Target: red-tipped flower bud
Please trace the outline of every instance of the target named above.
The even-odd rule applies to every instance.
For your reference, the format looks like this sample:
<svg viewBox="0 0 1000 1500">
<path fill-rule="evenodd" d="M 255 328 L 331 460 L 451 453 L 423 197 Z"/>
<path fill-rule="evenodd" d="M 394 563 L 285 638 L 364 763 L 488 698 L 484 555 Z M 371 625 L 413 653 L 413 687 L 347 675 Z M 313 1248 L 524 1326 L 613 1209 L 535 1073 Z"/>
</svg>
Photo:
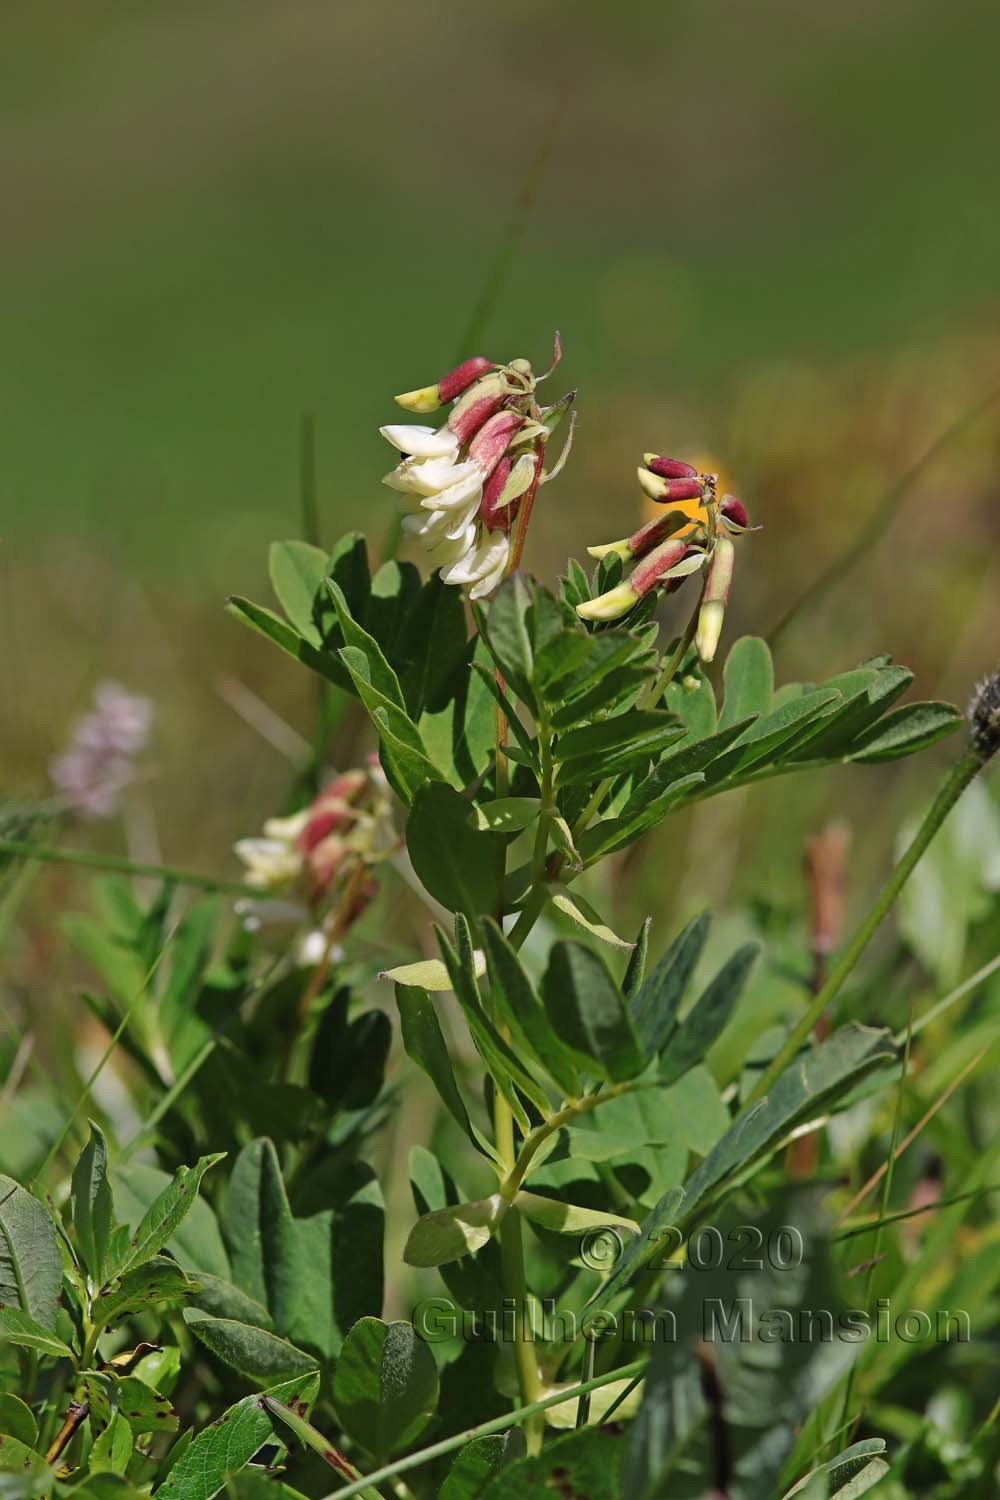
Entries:
<svg viewBox="0 0 1000 1500">
<path fill-rule="evenodd" d="M 737 497 L 729 494 L 723 496 L 719 507 L 720 513 L 724 518 L 740 528 L 746 528 L 749 524 L 748 514 L 744 505 Z"/>
<path fill-rule="evenodd" d="M 601 621 L 614 620 L 629 612 L 647 594 L 656 586 L 662 584 L 668 586 L 675 579 L 679 580 L 703 566 L 704 554 L 689 547 L 687 542 L 677 537 L 663 542 L 646 556 L 633 571 L 629 578 L 604 594 L 577 606 L 575 611 L 583 619 Z"/>
<path fill-rule="evenodd" d="M 480 356 L 465 361 L 434 384 L 395 396 L 396 403 L 408 410 L 418 412 L 428 412 L 436 410 L 442 405 L 458 396 L 487 372 L 494 368 L 493 363 Z"/>
<path fill-rule="evenodd" d="M 704 487 L 700 478 L 687 478 L 665 479 L 640 466 L 637 472 L 640 484 L 646 494 L 657 503 L 695 499 L 702 499 L 704 492 Z"/>
<path fill-rule="evenodd" d="M 627 544 L 630 555 L 637 559 L 641 558 L 680 529 L 690 525 L 690 518 L 683 513 L 670 511 L 645 524 L 629 537 Z"/>
<path fill-rule="evenodd" d="M 446 425 L 448 429 L 461 444 L 468 442 L 472 437 L 497 410 L 505 395 L 509 393 L 510 387 L 504 376 L 498 372 L 492 372 L 475 381 L 458 400 L 452 409 Z"/>
<path fill-rule="evenodd" d="M 734 570 L 735 550 L 733 544 L 728 538 L 720 537 L 713 550 L 705 585 L 696 633 L 696 644 L 699 656 L 705 662 L 713 661 L 717 648 Z"/>
<path fill-rule="evenodd" d="M 698 471 L 694 466 L 682 461 L 664 456 L 652 454 L 644 455 L 646 467 L 654 474 L 665 479 L 697 479 Z"/>
<path fill-rule="evenodd" d="M 663 577 L 667 572 L 684 558 L 688 550 L 688 543 L 680 539 L 668 539 L 648 552 L 633 571 L 629 580 L 640 598 L 644 597 Z"/>
<path fill-rule="evenodd" d="M 513 435 L 525 420 L 519 412 L 512 410 L 505 410 L 496 413 L 479 429 L 469 446 L 468 455 L 485 474 L 490 474 L 503 455 Z"/>
<path fill-rule="evenodd" d="M 494 367 L 492 362 L 482 356 L 476 356 L 466 360 L 439 380 L 438 385 L 439 400 L 443 403 L 453 400 Z"/>
<path fill-rule="evenodd" d="M 502 456 L 484 485 L 479 514 L 482 522 L 488 531 L 499 530 L 508 531 L 510 526 L 512 505 L 499 507 L 498 502 L 511 471 L 511 459 Z"/>
</svg>

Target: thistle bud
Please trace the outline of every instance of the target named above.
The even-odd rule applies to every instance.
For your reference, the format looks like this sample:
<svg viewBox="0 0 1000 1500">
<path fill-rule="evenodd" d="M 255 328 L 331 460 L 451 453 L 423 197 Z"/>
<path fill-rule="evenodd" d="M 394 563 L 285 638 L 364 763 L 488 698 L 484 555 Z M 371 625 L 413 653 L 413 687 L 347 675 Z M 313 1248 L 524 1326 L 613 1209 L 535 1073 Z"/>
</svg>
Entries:
<svg viewBox="0 0 1000 1500">
<path fill-rule="evenodd" d="M 442 405 L 456 398 L 484 374 L 493 368 L 493 363 L 480 355 L 467 360 L 441 378 L 437 383 L 395 396 L 396 403 L 408 410 L 418 412 L 428 412 L 436 410 Z"/>
<path fill-rule="evenodd" d="M 644 456 L 644 461 L 646 468 L 659 477 L 666 479 L 695 479 L 699 476 L 697 469 L 690 464 L 679 460 L 647 452 Z"/>
<path fill-rule="evenodd" d="M 719 506 L 720 514 L 733 525 L 745 530 L 749 525 L 748 515 L 744 505 L 738 498 L 730 494 L 726 494 L 722 498 Z"/>
<path fill-rule="evenodd" d="M 637 471 L 640 484 L 646 494 L 653 500 L 659 503 L 703 498 L 705 486 L 699 478 L 686 478 L 664 479 L 641 465 Z"/>
<path fill-rule="evenodd" d="M 1000 669 L 979 685 L 968 710 L 972 744 L 985 763 L 1000 749 Z"/>
<path fill-rule="evenodd" d="M 720 537 L 713 549 L 700 610 L 696 634 L 696 646 L 700 659 L 710 663 L 714 658 L 720 637 L 723 620 L 733 575 L 735 552 L 733 544 L 728 538 Z"/>
<path fill-rule="evenodd" d="M 509 393 L 510 388 L 505 376 L 497 371 L 484 376 L 467 389 L 454 406 L 448 418 L 446 426 L 460 444 L 465 444 L 497 410 L 505 395 Z"/>
</svg>

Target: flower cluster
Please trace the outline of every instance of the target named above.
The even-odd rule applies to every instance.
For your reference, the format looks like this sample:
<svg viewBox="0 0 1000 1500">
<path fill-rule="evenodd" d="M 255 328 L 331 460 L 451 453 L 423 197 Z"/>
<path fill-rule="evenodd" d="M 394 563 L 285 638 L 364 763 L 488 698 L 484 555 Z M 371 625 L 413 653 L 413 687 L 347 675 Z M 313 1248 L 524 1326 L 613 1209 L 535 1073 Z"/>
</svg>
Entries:
<svg viewBox="0 0 1000 1500">
<path fill-rule="evenodd" d="M 529 361 L 520 358 L 501 366 L 479 356 L 467 360 L 432 385 L 396 396 L 397 403 L 409 411 L 424 413 L 453 402 L 446 424 L 437 429 L 424 425 L 392 424 L 380 428 L 383 435 L 403 456 L 383 482 L 401 494 L 405 512 L 403 530 L 424 545 L 445 583 L 468 587 L 472 599 L 484 598 L 497 587 L 512 563 L 511 532 L 522 502 L 528 503 L 545 477 L 543 469 L 544 446 L 554 426 L 570 407 L 571 396 L 543 411 L 534 404 L 536 379 Z"/>
<path fill-rule="evenodd" d="M 291 894 L 300 898 L 312 913 L 346 899 L 346 908 L 339 914 L 343 927 L 352 924 L 372 900 L 377 889 L 371 868 L 396 843 L 386 785 L 374 758 L 367 769 L 352 769 L 334 777 L 307 807 L 289 817 L 267 819 L 261 837 L 240 839 L 234 849 L 246 868 L 246 885 L 275 894 Z"/>
<path fill-rule="evenodd" d="M 51 779 L 65 806 L 86 819 L 110 818 L 118 809 L 122 792 L 134 777 L 134 760 L 147 746 L 152 719 L 152 705 L 149 699 L 131 694 L 115 681 L 103 681 L 95 688 L 93 709 L 75 722 L 67 749 L 50 763 Z"/>
<path fill-rule="evenodd" d="M 716 496 L 716 475 L 699 473 L 690 463 L 648 452 L 637 472 L 644 495 L 665 509 L 627 538 L 587 549 L 596 559 L 615 553 L 625 561 L 638 563 L 627 579 L 603 594 L 576 607 L 582 619 L 601 622 L 618 619 L 632 610 L 653 588 L 662 587 L 668 592 L 680 587 L 686 577 L 699 571 L 705 575 L 695 642 L 701 659 L 711 662 L 716 651 L 733 574 L 735 552 L 731 538 L 750 529 L 746 509 L 734 495 Z"/>
</svg>

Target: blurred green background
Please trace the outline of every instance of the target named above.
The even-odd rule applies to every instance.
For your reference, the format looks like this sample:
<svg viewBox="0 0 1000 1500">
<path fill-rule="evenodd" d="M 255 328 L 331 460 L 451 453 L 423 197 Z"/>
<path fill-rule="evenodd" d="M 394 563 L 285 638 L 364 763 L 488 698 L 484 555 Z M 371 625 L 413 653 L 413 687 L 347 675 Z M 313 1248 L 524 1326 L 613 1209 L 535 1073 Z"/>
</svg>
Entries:
<svg viewBox="0 0 1000 1500">
<path fill-rule="evenodd" d="M 632 470 L 643 449 L 711 453 L 764 530 L 743 545 L 727 635 L 764 631 L 863 525 L 942 431 L 1000 387 L 997 59 L 1000 9 L 974 0 L 845 0 L 835 8 L 778 1 L 490 6 L 245 0 L 7 3 L 0 74 L 3 329 L 0 472 L 4 790 L 44 796 L 47 764 L 100 677 L 113 676 L 156 700 L 155 762 L 134 851 L 235 875 L 227 846 L 282 802 L 290 767 L 230 706 L 235 680 L 303 730 L 315 703 L 311 682 L 223 614 L 228 592 L 266 598 L 266 543 L 301 532 L 296 449 L 302 412 L 316 413 L 323 541 L 355 525 L 383 538 L 395 503 L 378 479 L 391 462 L 377 431 L 395 392 L 432 380 L 462 354 L 546 359 L 557 326 L 567 347 L 559 383 L 580 388 L 578 441 L 568 470 L 536 512 L 528 561 L 551 577 L 569 553 L 629 531 L 640 511 Z M 779 677 L 823 677 L 884 649 L 916 669 L 919 695 L 961 698 L 998 656 L 997 511 L 998 407 L 988 406 L 918 474 L 877 547 L 781 640 Z M 646 905 L 670 898 L 682 840 L 702 854 L 685 901 L 798 892 L 800 837 L 835 812 L 856 825 L 859 881 L 883 868 L 902 812 L 932 788 L 931 756 L 904 768 L 856 769 L 709 806 L 647 861 Z M 84 840 L 120 848 L 120 829 L 87 830 Z"/>
</svg>

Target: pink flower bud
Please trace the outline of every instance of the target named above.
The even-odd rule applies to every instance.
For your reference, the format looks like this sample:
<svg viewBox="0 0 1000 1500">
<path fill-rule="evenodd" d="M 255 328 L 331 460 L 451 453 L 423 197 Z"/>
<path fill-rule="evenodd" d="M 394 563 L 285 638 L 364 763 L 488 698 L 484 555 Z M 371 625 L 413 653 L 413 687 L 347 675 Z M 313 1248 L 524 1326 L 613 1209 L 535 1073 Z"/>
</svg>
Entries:
<svg viewBox="0 0 1000 1500">
<path fill-rule="evenodd" d="M 489 531 L 500 530 L 508 533 L 517 506 L 517 502 L 501 507 L 497 505 L 512 468 L 511 460 L 502 456 L 484 485 L 479 514 L 483 524 Z"/>
<path fill-rule="evenodd" d="M 316 798 L 314 806 L 320 806 L 330 798 L 340 799 L 352 803 L 359 801 L 369 786 L 369 778 L 366 772 L 359 769 L 351 769 L 336 776 L 323 788 Z"/>
<path fill-rule="evenodd" d="M 727 494 L 722 499 L 719 507 L 721 515 L 740 528 L 746 528 L 749 524 L 748 516 L 745 506 L 737 497 Z"/>
<path fill-rule="evenodd" d="M 493 362 L 481 356 L 476 356 L 466 360 L 442 377 L 438 383 L 438 393 L 440 401 L 444 403 L 452 400 L 463 393 L 467 388 L 493 368 Z"/>
<path fill-rule="evenodd" d="M 717 541 L 710 560 L 696 632 L 696 646 L 700 659 L 710 663 L 714 658 L 721 633 L 725 609 L 733 577 L 735 550 L 733 544 L 728 538 L 722 537 Z"/>
<path fill-rule="evenodd" d="M 657 503 L 695 499 L 701 499 L 704 494 L 704 485 L 699 478 L 664 479 L 641 466 L 637 471 L 640 484 L 646 494 Z"/>
<path fill-rule="evenodd" d="M 664 456 L 652 454 L 644 455 L 646 466 L 653 474 L 665 479 L 694 479 L 698 477 L 698 472 L 695 467 L 685 462 Z"/>
<path fill-rule="evenodd" d="M 629 556 L 639 560 L 679 529 L 690 524 L 690 518 L 681 513 L 671 511 L 657 517 L 640 528 L 628 538 L 626 544 Z"/>
<path fill-rule="evenodd" d="M 451 410 L 446 426 L 460 444 L 466 443 L 499 407 L 502 400 L 510 391 L 509 383 L 502 373 L 494 371 L 485 375 L 468 387 Z"/>
<path fill-rule="evenodd" d="M 490 474 L 503 455 L 513 435 L 523 424 L 524 418 L 518 411 L 504 410 L 496 413 L 488 419 L 476 434 L 469 446 L 468 455 L 486 475 Z"/>
<path fill-rule="evenodd" d="M 350 850 L 348 844 L 335 834 L 329 834 L 310 851 L 307 859 L 310 884 L 310 904 L 315 905 L 322 900 L 330 886 L 344 868 L 350 857 Z"/>
<path fill-rule="evenodd" d="M 668 539 L 660 544 L 647 554 L 631 574 L 629 581 L 641 599 L 661 580 L 662 576 L 683 559 L 688 551 L 688 542 L 678 539 Z"/>
<path fill-rule="evenodd" d="M 323 807 L 312 814 L 297 840 L 297 844 L 302 852 L 307 853 L 311 851 L 332 833 L 336 832 L 352 821 L 354 816 L 348 803 L 344 799 L 329 799 Z"/>
<path fill-rule="evenodd" d="M 467 442 L 496 411 L 503 397 L 497 396 L 485 396 L 476 399 L 459 414 L 457 407 L 447 424 L 461 444 Z"/>
</svg>

